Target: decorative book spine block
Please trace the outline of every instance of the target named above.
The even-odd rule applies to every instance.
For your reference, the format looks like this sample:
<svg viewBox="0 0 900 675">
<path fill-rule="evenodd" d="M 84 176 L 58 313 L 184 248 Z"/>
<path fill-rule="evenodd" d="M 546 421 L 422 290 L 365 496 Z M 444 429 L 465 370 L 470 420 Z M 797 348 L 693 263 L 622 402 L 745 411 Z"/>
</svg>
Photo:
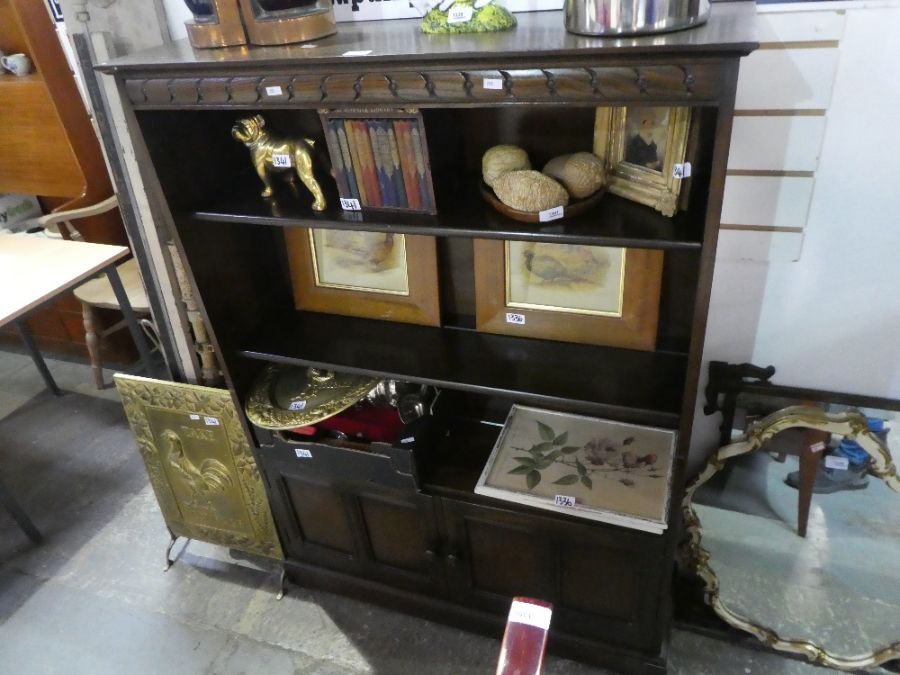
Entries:
<svg viewBox="0 0 900 675">
<path fill-rule="evenodd" d="M 365 175 L 361 158 L 357 144 L 355 130 L 351 120 L 334 120 L 343 126 L 344 135 L 346 138 L 351 157 L 351 166 L 357 185 L 359 192 L 361 205 L 366 206 L 371 205 L 371 200 L 369 196 L 369 186 L 365 179 Z"/>
<path fill-rule="evenodd" d="M 406 110 L 367 111 L 320 111 L 340 196 L 358 199 L 361 207 L 436 214 L 423 121 L 418 112 Z"/>
</svg>

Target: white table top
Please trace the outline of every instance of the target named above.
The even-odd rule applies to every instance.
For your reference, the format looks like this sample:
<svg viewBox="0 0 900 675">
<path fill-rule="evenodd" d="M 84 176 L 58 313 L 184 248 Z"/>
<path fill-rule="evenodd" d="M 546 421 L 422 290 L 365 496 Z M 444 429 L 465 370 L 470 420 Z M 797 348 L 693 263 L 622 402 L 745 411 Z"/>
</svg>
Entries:
<svg viewBox="0 0 900 675">
<path fill-rule="evenodd" d="M 89 278 L 109 264 L 125 257 L 130 253 L 128 247 L 53 239 L 22 234 L 0 235 L 0 327 L 19 317 L 43 302 Z"/>
</svg>

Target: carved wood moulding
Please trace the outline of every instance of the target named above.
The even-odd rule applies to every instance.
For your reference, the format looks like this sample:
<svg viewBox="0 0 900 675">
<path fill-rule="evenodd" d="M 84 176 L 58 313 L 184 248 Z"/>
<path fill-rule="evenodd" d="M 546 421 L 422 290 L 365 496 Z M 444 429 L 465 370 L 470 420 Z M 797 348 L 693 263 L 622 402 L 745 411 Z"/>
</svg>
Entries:
<svg viewBox="0 0 900 675">
<path fill-rule="evenodd" d="M 216 75 L 200 77 L 151 77 L 125 80 L 126 94 L 135 108 L 182 107 L 281 106 L 287 103 L 316 105 L 327 104 L 406 104 L 429 105 L 503 102 L 610 102 L 655 101 L 695 103 L 714 100 L 719 96 L 720 70 L 717 63 L 674 65 L 564 67 L 516 69 L 433 70 L 299 73 L 283 73 L 227 77 Z"/>
</svg>

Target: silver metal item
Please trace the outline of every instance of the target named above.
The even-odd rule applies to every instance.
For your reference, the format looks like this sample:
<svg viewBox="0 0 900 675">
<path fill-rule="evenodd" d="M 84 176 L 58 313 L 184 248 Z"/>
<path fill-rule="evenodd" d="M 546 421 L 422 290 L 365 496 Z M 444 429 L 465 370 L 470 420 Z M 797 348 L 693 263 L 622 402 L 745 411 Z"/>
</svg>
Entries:
<svg viewBox="0 0 900 675">
<path fill-rule="evenodd" d="M 566 0 L 564 6 L 566 27 L 568 31 L 582 35 L 605 36 L 629 36 L 673 31 L 697 26 L 707 22 L 710 10 L 710 0 Z"/>
</svg>

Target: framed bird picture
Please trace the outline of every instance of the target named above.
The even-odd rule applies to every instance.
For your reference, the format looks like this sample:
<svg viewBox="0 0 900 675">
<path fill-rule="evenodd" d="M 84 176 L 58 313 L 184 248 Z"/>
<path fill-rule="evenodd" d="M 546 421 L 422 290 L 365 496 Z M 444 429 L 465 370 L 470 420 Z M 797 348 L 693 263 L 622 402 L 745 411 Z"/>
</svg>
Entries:
<svg viewBox="0 0 900 675">
<path fill-rule="evenodd" d="M 476 326 L 479 331 L 565 341 L 648 350 L 655 348 L 663 264 L 663 251 L 519 241 L 485 240 L 477 239 L 474 243 L 476 306 Z"/>
<path fill-rule="evenodd" d="M 296 309 L 435 326 L 440 324 L 440 317 L 436 244 L 435 237 L 349 230 L 286 228 L 285 237 Z"/>
</svg>

